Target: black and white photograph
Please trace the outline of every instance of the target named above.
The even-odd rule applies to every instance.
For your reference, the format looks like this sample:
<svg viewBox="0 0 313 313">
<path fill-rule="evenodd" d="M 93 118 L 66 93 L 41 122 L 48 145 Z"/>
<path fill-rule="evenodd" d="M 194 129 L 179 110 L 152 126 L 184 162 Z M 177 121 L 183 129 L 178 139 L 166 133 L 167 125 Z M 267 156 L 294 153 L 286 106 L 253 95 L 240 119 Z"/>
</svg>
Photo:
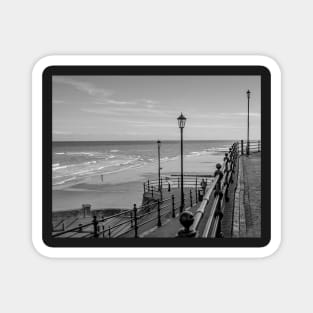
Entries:
<svg viewBox="0 0 313 313">
<path fill-rule="evenodd" d="M 313 213 L 310 199 L 313 169 L 310 165 L 312 152 L 313 112 L 310 96 L 313 66 L 312 57 L 313 1 L 227 1 L 186 0 L 22 1 L 1 1 L 1 149 L 1 289 L 0 312 L 7 313 L 168 313 L 230 313 L 313 312 L 312 289 L 312 229 Z"/>
<path fill-rule="evenodd" d="M 103 240 L 118 238 L 212 238 L 220 241 L 232 238 L 260 238 L 262 217 L 261 210 L 261 77 L 256 75 L 52 75 L 52 157 L 51 173 L 52 187 L 52 238 Z"/>
</svg>

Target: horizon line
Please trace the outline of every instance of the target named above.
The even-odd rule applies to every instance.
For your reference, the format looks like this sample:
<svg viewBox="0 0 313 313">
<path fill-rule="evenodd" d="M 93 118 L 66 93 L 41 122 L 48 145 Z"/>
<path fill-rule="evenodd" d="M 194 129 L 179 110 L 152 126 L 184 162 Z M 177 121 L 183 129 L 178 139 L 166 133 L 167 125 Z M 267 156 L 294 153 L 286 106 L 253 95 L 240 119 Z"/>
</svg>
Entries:
<svg viewBox="0 0 313 313">
<path fill-rule="evenodd" d="M 123 142 L 127 141 L 132 142 L 155 142 L 159 140 L 164 142 L 171 141 L 176 141 L 180 142 L 180 139 L 163 139 L 165 140 L 160 139 L 142 140 L 130 140 L 124 139 L 126 140 L 52 140 L 52 142 Z M 238 141 L 242 140 L 246 141 L 246 139 L 185 139 L 184 142 L 189 141 Z M 250 141 L 254 140 L 262 140 L 259 138 L 250 138 Z"/>
</svg>

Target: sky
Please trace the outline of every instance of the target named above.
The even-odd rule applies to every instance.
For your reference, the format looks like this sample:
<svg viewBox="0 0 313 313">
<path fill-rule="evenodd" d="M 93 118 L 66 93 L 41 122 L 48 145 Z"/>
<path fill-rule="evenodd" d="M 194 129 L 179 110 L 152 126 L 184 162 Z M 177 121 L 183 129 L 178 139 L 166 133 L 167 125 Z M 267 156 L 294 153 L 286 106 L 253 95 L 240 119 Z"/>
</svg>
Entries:
<svg viewBox="0 0 313 313">
<path fill-rule="evenodd" d="M 178 127 L 177 118 L 182 112 L 187 118 L 184 134 L 184 140 L 231 140 L 246 139 L 247 133 L 247 90 L 251 90 L 250 109 L 250 139 L 260 139 L 260 93 L 261 85 L 259 76 L 53 76 L 53 141 L 147 140 L 180 140 L 180 133 Z"/>
</svg>

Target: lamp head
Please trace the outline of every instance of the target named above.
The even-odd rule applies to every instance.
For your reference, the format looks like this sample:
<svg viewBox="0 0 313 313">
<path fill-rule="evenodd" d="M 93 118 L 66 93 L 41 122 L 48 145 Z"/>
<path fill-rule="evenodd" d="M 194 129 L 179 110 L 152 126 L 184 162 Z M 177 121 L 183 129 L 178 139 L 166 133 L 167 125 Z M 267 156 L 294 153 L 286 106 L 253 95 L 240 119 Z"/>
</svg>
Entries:
<svg viewBox="0 0 313 313">
<path fill-rule="evenodd" d="M 180 128 L 184 128 L 185 126 L 186 121 L 186 117 L 181 113 L 181 115 L 177 118 L 178 122 L 179 129 Z"/>
</svg>

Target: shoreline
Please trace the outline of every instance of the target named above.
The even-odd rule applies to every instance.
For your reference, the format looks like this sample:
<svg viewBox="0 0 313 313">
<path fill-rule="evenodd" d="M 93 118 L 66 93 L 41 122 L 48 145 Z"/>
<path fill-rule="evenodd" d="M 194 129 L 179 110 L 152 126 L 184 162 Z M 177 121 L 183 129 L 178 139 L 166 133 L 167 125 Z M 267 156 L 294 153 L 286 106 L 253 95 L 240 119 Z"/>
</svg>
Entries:
<svg viewBox="0 0 313 313">
<path fill-rule="evenodd" d="M 141 206 L 143 191 L 143 183 L 149 179 L 156 179 L 157 175 L 157 162 L 152 163 L 148 163 L 138 168 L 133 168 L 108 175 L 104 175 L 102 179 L 100 174 L 90 176 L 75 184 L 69 184 L 61 188 L 55 188 L 52 192 L 52 211 L 57 212 L 71 210 L 77 208 L 81 208 L 81 204 L 91 204 L 91 210 L 102 209 L 131 209 L 134 203 Z M 224 153 L 220 152 L 213 152 L 211 153 L 184 158 L 184 174 L 203 174 L 213 174 L 215 168 L 215 164 L 222 161 Z M 180 162 L 176 160 L 169 160 L 166 162 L 161 163 L 162 170 L 161 175 L 162 177 L 180 173 Z"/>
</svg>

